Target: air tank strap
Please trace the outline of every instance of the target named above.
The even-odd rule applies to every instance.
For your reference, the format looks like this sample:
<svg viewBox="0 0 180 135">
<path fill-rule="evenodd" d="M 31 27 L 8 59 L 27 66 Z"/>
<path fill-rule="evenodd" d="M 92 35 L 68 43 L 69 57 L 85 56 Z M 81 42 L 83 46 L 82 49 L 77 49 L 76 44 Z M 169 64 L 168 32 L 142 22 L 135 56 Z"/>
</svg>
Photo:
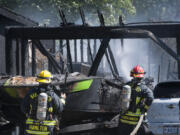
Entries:
<svg viewBox="0 0 180 135">
<path fill-rule="evenodd" d="M 54 110 L 53 109 L 52 97 L 51 96 L 50 91 L 47 91 L 48 99 L 48 108 L 47 113 L 48 111 L 47 119 L 52 120 L 53 118 L 52 119 L 52 114 Z"/>
</svg>

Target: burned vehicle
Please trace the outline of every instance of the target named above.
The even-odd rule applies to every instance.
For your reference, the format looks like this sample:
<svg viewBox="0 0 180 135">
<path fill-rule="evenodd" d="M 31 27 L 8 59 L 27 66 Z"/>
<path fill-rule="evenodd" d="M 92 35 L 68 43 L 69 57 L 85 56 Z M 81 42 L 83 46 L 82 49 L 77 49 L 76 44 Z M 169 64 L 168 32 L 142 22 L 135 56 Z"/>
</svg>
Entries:
<svg viewBox="0 0 180 135">
<path fill-rule="evenodd" d="M 47 57 L 55 72 L 51 86 L 52 85 L 55 91 L 59 96 L 61 92 L 67 93 L 66 106 L 62 116 L 60 133 L 65 134 L 71 133 L 94 132 L 94 130 L 115 128 L 118 124 L 118 115 L 121 111 L 123 112 L 121 104 L 121 95 L 122 87 L 125 83 L 124 79 L 119 74 L 114 57 L 109 44 L 112 39 L 137 38 L 148 38 L 153 40 L 157 45 L 163 49 L 175 59 L 179 62 L 179 56 L 158 37 L 176 37 L 178 33 L 176 31 L 180 30 L 180 24 L 166 24 L 140 25 L 108 26 L 104 26 L 103 22 L 101 17 L 101 26 L 92 26 L 84 25 L 82 26 L 70 25 L 64 20 L 62 26 L 58 27 L 8 27 L 7 30 L 6 55 L 8 56 L 6 62 L 7 74 L 11 75 L 15 73 L 13 67 L 15 67 L 16 74 L 19 74 L 19 65 L 18 60 L 13 61 L 14 57 L 12 45 L 12 41 L 15 39 L 21 39 L 22 49 L 26 50 L 27 41 L 30 40 L 41 53 Z M 22 59 L 21 65 L 22 71 L 21 76 L 1 76 L 1 87 L 0 91 L 2 110 L 6 117 L 9 121 L 23 127 L 24 116 L 20 111 L 20 104 L 22 99 L 29 89 L 38 86 L 35 76 L 31 77 L 25 76 L 25 56 L 26 54 L 22 51 Z M 92 55 L 91 49 L 88 45 L 91 63 L 90 68 L 86 71 L 87 75 L 75 72 L 75 65 L 73 65 L 72 60 L 69 41 L 70 39 L 77 40 L 84 39 L 88 40 L 93 39 L 100 39 L 100 45 L 94 59 Z M 47 50 L 41 42 L 44 39 L 58 39 L 65 40 L 67 48 L 67 63 L 65 64 L 66 68 L 62 68 L 61 66 Z M 98 68 L 104 55 L 106 56 L 110 69 L 112 73 L 110 78 L 98 76 Z M 164 32 L 168 27 L 169 33 Z"/>
<path fill-rule="evenodd" d="M 87 77 L 78 73 L 74 74 L 69 74 L 69 76 L 66 83 L 64 83 L 64 79 L 63 74 L 60 80 L 53 80 L 52 84 L 56 93 L 60 96 L 60 92 L 64 92 L 68 94 L 67 98 L 65 110 L 63 114 L 63 120 L 62 126 L 71 125 L 81 121 L 86 121 L 90 122 L 90 118 L 94 120 L 98 118 L 105 117 L 102 115 L 109 115 L 109 117 L 115 113 L 119 113 L 119 109 L 116 104 L 118 103 L 117 100 L 119 100 L 119 90 L 114 88 L 113 92 L 102 78 L 98 77 Z M 36 81 L 36 77 L 28 77 L 16 76 L 14 77 L 6 78 L 4 83 L 1 87 L 1 96 L 3 106 L 1 108 L 7 119 L 12 122 L 20 124 L 23 120 L 25 116 L 20 112 L 20 103 L 22 99 L 28 91 L 30 89 L 39 85 Z M 109 92 L 105 92 L 105 90 Z M 91 96 L 88 95 L 93 95 Z"/>
</svg>

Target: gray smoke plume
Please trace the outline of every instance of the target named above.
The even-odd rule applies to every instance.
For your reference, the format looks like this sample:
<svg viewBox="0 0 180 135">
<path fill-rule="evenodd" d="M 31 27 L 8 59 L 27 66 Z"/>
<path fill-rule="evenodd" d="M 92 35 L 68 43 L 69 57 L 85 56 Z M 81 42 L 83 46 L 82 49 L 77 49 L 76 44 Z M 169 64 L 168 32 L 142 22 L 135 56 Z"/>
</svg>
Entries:
<svg viewBox="0 0 180 135">
<path fill-rule="evenodd" d="M 124 39 L 124 48 L 121 47 L 120 39 L 117 40 L 111 40 L 110 44 L 114 54 L 116 62 L 120 75 L 125 77 L 127 81 L 131 78 L 129 75 L 130 71 L 134 66 L 139 65 L 143 67 L 147 73 L 146 72 L 146 77 L 153 76 L 156 84 L 159 81 L 163 81 L 171 79 L 177 79 L 177 62 L 173 59 L 165 52 L 149 39 Z M 125 22 L 123 23 L 139 22 L 169 21 L 178 21 L 179 16 L 179 12 L 177 8 L 179 4 L 179 1 L 173 2 L 169 0 L 163 3 L 160 1 L 154 1 L 155 3 L 150 5 L 149 7 L 143 8 L 137 6 L 137 14 L 134 16 L 126 15 Z M 60 20 L 57 16 L 53 15 L 47 9 L 47 12 L 35 12 L 34 10 L 27 8 L 17 12 L 29 18 L 42 24 L 46 23 L 48 25 L 55 26 L 59 26 L 60 22 L 58 21 Z M 98 26 L 99 24 L 97 20 L 98 16 L 94 20 L 90 19 L 90 13 L 85 13 L 86 21 L 92 26 Z M 103 58 L 103 66 L 105 72 L 110 72 L 109 66 L 107 64 L 106 58 Z M 77 50 L 78 54 L 78 60 L 80 63 L 80 44 L 77 40 L 77 44 L 78 48 Z M 83 24 L 80 18 L 74 24 Z M 88 53 L 84 52 L 84 56 L 85 62 L 87 59 L 87 54 Z M 173 44 L 177 43 L 173 41 L 170 45 L 171 49 Z M 73 41 L 71 47 L 72 45 L 71 51 L 73 56 Z M 154 0 L 151 0 L 148 2 L 153 3 Z M 100 42 L 98 42 L 99 47 Z M 177 49 L 172 48 L 175 50 Z M 70 21 L 72 20 L 67 20 Z"/>
</svg>

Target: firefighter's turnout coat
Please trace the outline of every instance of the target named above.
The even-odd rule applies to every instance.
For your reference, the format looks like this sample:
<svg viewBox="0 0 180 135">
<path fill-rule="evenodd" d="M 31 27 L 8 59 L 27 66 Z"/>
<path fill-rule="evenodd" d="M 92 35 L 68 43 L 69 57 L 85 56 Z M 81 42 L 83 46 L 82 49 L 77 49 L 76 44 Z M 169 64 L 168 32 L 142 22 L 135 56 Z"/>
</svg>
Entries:
<svg viewBox="0 0 180 135">
<path fill-rule="evenodd" d="M 119 127 L 120 129 L 118 130 L 122 133 L 124 129 L 125 131 L 123 132 L 127 132 L 128 135 L 129 135 L 134 128 L 137 124 L 139 120 L 141 115 L 145 115 L 144 114 L 148 109 L 150 105 L 151 105 L 154 98 L 152 90 L 149 89 L 143 82 L 137 83 L 133 83 L 133 81 L 129 82 L 128 85 L 130 85 L 132 90 L 131 95 L 130 107 L 129 108 L 126 112 L 126 113 L 120 116 Z M 125 133 L 124 133 L 125 135 L 127 134 Z"/>
<path fill-rule="evenodd" d="M 54 91 L 48 86 L 44 87 L 41 87 L 35 88 L 29 91 L 25 97 L 22 102 L 21 107 L 22 112 L 27 116 L 25 132 L 27 134 L 46 135 L 50 135 L 54 134 L 55 127 L 57 127 L 58 121 L 57 122 L 57 117 L 60 116 L 60 115 L 63 110 L 63 104 L 60 99 Z M 47 106 L 46 119 L 42 121 L 38 120 L 36 117 L 38 102 L 38 95 L 42 92 L 48 93 L 46 94 L 48 95 Z"/>
</svg>

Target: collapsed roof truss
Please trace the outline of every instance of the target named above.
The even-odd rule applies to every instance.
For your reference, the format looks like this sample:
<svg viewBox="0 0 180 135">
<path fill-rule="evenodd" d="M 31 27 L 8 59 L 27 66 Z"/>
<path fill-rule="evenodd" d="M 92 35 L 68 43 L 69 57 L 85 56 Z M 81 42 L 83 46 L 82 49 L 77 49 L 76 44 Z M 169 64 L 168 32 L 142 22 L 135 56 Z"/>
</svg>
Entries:
<svg viewBox="0 0 180 135">
<path fill-rule="evenodd" d="M 89 75 L 96 75 L 96 72 L 103 55 L 104 55 L 105 51 L 108 46 L 110 39 L 119 39 L 140 38 L 149 38 L 151 39 L 159 46 L 175 59 L 178 63 L 178 75 L 180 79 L 180 60 L 179 56 L 180 52 L 180 23 L 163 23 L 141 24 L 126 25 L 116 26 L 105 26 L 101 23 L 101 25 L 102 26 L 91 26 L 85 25 L 86 23 L 84 19 L 83 14 L 81 13 L 82 15 L 83 25 L 71 25 L 65 24 L 59 27 L 7 27 L 7 31 L 6 38 L 9 39 L 19 39 L 17 38 L 24 39 L 40 40 L 45 39 L 63 39 L 67 40 L 76 39 L 102 39 L 101 45 L 96 57 L 93 62 L 92 66 L 90 70 Z M 176 38 L 177 44 L 177 53 L 175 52 L 159 38 Z M 102 22 L 102 18 L 99 18 L 101 22 Z"/>
</svg>

